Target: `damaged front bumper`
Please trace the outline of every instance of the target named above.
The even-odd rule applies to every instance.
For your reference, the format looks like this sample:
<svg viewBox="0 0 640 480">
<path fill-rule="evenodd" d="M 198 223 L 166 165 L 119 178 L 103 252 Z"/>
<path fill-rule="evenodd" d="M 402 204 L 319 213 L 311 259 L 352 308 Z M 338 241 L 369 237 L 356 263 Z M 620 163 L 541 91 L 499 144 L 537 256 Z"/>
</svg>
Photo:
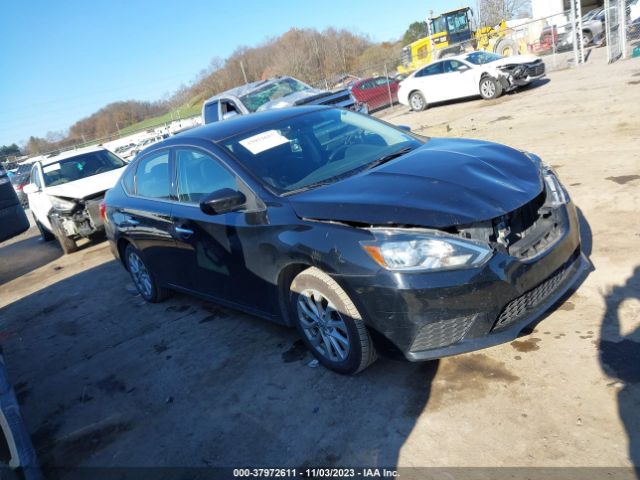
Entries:
<svg viewBox="0 0 640 480">
<path fill-rule="evenodd" d="M 524 64 L 507 65 L 499 68 L 499 75 L 498 77 L 502 84 L 505 91 L 510 91 L 520 86 L 524 86 L 536 80 L 543 78 L 546 74 L 546 68 L 544 63 L 541 59 L 536 61 Z"/>
<path fill-rule="evenodd" d="M 568 203 L 560 207 L 565 222 L 562 234 L 543 252 L 532 258 L 521 258 L 498 251 L 484 266 L 474 269 L 421 273 L 401 273 L 382 270 L 374 276 L 336 276 L 336 280 L 352 295 L 370 329 L 376 332 L 374 338 L 382 336 L 411 361 L 428 360 L 480 349 L 506 342 L 516 338 L 521 330 L 538 319 L 574 285 L 588 266 L 588 262 L 581 252 L 578 220 L 574 204 Z"/>
<path fill-rule="evenodd" d="M 100 196 L 89 199 L 75 201 L 76 205 L 71 211 L 62 211 L 54 209 L 50 212 L 49 217 L 53 227 L 60 232 L 69 238 L 88 237 L 104 230 L 104 224 L 100 212 L 100 205 L 105 195 Z"/>
</svg>

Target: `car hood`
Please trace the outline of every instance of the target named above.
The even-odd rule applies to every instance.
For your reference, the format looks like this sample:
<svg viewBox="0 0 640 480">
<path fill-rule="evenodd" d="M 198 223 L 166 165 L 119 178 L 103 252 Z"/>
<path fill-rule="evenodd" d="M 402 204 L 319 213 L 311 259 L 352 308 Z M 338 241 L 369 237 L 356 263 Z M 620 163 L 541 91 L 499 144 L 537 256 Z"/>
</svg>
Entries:
<svg viewBox="0 0 640 480">
<path fill-rule="evenodd" d="M 50 187 L 46 187 L 45 192 L 49 195 L 77 199 L 82 199 L 107 190 L 113 187 L 120 177 L 125 167 L 124 167 L 63 184 Z"/>
<path fill-rule="evenodd" d="M 262 111 L 277 108 L 283 108 L 293 106 L 299 101 L 307 99 L 324 93 L 323 91 L 314 88 L 310 88 L 302 91 L 292 93 L 283 97 L 278 98 L 265 103 L 258 108 L 257 111 Z"/>
<path fill-rule="evenodd" d="M 289 200 L 298 217 L 311 219 L 348 222 L 370 225 L 407 225 L 437 228 L 468 224 L 495 218 L 514 210 L 535 198 L 543 190 L 539 160 L 533 160 L 518 150 L 494 143 L 472 140 L 434 138 L 423 146 L 390 162 L 329 185 L 289 196 Z"/>
<path fill-rule="evenodd" d="M 540 58 L 533 55 L 513 55 L 491 62 L 485 65 L 495 67 L 507 65 L 522 64 L 526 64 L 534 62 Z"/>
<path fill-rule="evenodd" d="M 333 92 L 325 91 L 314 88 L 310 88 L 302 91 L 292 93 L 286 96 L 275 99 L 260 106 L 256 111 L 262 111 L 277 108 L 281 108 L 309 104 L 330 104 L 340 106 L 344 103 L 348 104 L 353 103 L 350 96 L 349 90 L 345 89 Z"/>
</svg>

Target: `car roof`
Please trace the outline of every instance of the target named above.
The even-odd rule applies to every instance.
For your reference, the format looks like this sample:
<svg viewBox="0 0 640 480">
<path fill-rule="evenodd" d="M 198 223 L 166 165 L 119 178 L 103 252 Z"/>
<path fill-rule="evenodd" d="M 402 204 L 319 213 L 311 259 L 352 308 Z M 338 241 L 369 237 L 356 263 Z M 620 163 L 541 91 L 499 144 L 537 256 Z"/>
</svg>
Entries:
<svg viewBox="0 0 640 480">
<path fill-rule="evenodd" d="M 262 80 L 254 82 L 248 83 L 244 85 L 230 89 L 215 95 L 207 99 L 204 103 L 205 104 L 218 99 L 232 96 L 235 97 L 239 97 L 257 89 L 259 87 L 265 86 L 276 82 L 283 79 L 292 78 L 288 76 L 278 76 L 266 80 Z"/>
<path fill-rule="evenodd" d="M 42 159 L 40 162 L 43 166 L 55 163 L 59 161 L 81 155 L 87 153 L 98 151 L 107 150 L 101 146 L 91 146 L 63 152 L 62 152 L 49 158 Z"/>
<path fill-rule="evenodd" d="M 265 127 L 286 119 L 312 112 L 331 109 L 336 107 L 313 105 L 315 106 L 301 106 L 269 110 L 250 114 L 239 115 L 224 121 L 215 122 L 198 127 L 189 130 L 178 134 L 160 143 L 154 144 L 154 147 L 161 145 L 166 145 L 180 143 L 187 139 L 193 139 L 208 140 L 217 143 L 227 138 L 243 132 Z"/>
</svg>

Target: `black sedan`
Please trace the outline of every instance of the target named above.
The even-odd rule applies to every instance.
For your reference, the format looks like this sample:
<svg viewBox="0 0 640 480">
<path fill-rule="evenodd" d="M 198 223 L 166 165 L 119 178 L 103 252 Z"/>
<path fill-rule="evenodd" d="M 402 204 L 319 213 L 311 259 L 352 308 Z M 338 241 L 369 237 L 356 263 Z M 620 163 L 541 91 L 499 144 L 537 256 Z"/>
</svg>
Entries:
<svg viewBox="0 0 640 480">
<path fill-rule="evenodd" d="M 197 295 L 297 328 L 307 346 L 324 366 L 341 373 L 356 373 L 371 364 L 379 353 L 404 355 L 409 361 L 426 360 L 486 347 L 513 339 L 527 325 L 541 317 L 575 282 L 587 262 L 581 253 L 577 213 L 558 177 L 534 155 L 484 141 L 426 138 L 358 113 L 325 107 L 299 107 L 243 116 L 191 130 L 145 149 L 126 169 L 119 183 L 105 196 L 105 225 L 113 253 L 130 273 L 140 294 L 149 302 L 161 301 L 171 289 Z"/>
</svg>

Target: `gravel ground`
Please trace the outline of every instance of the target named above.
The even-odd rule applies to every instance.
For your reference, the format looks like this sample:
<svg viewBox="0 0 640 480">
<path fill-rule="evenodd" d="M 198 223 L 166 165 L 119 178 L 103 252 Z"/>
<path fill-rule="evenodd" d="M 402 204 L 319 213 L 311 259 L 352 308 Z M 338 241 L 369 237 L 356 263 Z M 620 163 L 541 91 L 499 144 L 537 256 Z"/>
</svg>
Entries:
<svg viewBox="0 0 640 480">
<path fill-rule="evenodd" d="M 462 136 L 501 142 L 536 153 L 556 168 L 583 214 L 583 245 L 595 268 L 568 299 L 516 342 L 435 362 L 412 364 L 382 359 L 357 377 L 343 377 L 309 365 L 311 358 L 292 330 L 180 294 L 162 304 L 150 305 L 134 294 L 127 274 L 113 259 L 105 242 L 85 245 L 79 252 L 63 257 L 55 245 L 41 243 L 34 229 L 0 247 L 0 334 L 9 370 L 44 466 L 305 466 L 546 466 L 627 467 L 640 464 L 640 153 L 640 59 L 632 59 L 608 66 L 599 60 L 573 70 L 558 71 L 529 88 L 493 101 L 473 100 L 454 102 L 414 114 L 399 106 L 379 114 L 390 122 L 409 125 L 420 133 L 432 136 Z"/>
</svg>

